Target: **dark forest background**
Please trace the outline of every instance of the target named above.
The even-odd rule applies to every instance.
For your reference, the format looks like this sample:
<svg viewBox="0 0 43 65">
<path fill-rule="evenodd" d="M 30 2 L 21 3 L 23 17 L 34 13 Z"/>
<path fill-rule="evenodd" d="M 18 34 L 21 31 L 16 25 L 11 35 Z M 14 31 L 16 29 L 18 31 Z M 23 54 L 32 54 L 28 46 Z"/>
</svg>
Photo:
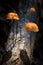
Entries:
<svg viewBox="0 0 43 65">
<path fill-rule="evenodd" d="M 39 24 L 39 32 L 37 33 L 34 47 L 33 56 L 35 63 L 37 60 L 37 65 L 43 65 L 43 17 L 42 19 L 39 15 L 38 26 Z M 13 11 L 14 8 L 14 12 L 15 10 L 18 14 L 19 13 L 18 10 L 19 12 L 18 8 L 19 4 L 19 0 L 0 0 L 0 16 L 1 18 L 5 18 L 7 13 L 11 11 Z M 12 27 L 9 25 L 9 21 L 8 24 L 6 21 L 0 20 L 0 43 L 4 48 L 5 46 L 4 44 L 4 47 L 2 43 L 7 42 L 6 41 L 8 36 L 7 34 L 6 36 L 6 32 L 9 31 L 9 29 Z M 5 33 L 5 31 L 2 30 L 5 25 L 7 29 Z M 39 14 L 40 14 L 40 10 L 39 9 Z M 3 42 L 2 41 L 2 40 L 6 40 Z M 40 8 L 39 6 L 38 10 L 39 8 Z"/>
</svg>

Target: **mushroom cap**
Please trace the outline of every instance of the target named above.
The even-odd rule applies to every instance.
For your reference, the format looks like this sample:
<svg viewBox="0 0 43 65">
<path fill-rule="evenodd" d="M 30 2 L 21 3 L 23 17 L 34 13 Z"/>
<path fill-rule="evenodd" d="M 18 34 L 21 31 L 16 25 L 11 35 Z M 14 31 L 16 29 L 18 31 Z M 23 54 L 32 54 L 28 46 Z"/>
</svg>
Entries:
<svg viewBox="0 0 43 65">
<path fill-rule="evenodd" d="M 30 31 L 37 32 L 39 31 L 38 25 L 36 23 L 30 22 L 29 24 L 28 22 L 25 26 L 26 31 Z"/>
<path fill-rule="evenodd" d="M 31 9 L 30 7 L 30 12 L 36 12 L 36 10 L 33 6 Z"/>
<path fill-rule="evenodd" d="M 11 12 L 7 14 L 7 19 L 12 19 L 19 20 L 19 15 L 17 13 Z"/>
</svg>

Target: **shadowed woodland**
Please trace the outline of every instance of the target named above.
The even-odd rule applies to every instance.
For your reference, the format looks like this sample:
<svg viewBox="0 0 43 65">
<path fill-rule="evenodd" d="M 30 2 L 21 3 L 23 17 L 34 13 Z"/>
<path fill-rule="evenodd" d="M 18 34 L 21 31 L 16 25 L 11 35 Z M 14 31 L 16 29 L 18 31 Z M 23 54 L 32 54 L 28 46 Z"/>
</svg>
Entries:
<svg viewBox="0 0 43 65">
<path fill-rule="evenodd" d="M 13 13 L 13 11 L 18 13 L 19 15 L 19 5 L 20 1 L 18 0 L 0 0 L 0 49 L 2 47 L 4 51 L 0 50 L 0 56 L 1 54 L 3 58 L 3 54 L 6 58 L 7 51 L 6 53 L 6 44 L 5 41 L 6 43 L 10 32 L 11 27 L 13 23 L 12 24 L 11 20 L 6 20 L 6 15 L 7 13 L 12 11 Z M 39 31 L 36 35 L 36 39 L 34 45 L 33 53 L 33 57 L 31 65 L 43 65 L 43 18 L 41 17 L 39 16 L 41 16 L 41 12 L 40 3 L 37 2 L 37 4 L 38 10 L 37 8 L 38 12 L 38 21 Z M 24 63 L 25 59 L 23 61 L 22 56 L 23 57 L 20 53 L 21 59 L 22 60 L 24 64 L 25 65 L 30 65 L 30 61 L 29 58 L 25 57 L 27 58 L 26 61 L 26 63 L 25 61 Z M 0 60 L 0 64 L 4 65 L 1 63 L 5 62 L 5 61 L 7 58 L 3 61 Z M 25 52 L 21 51 L 22 55 L 24 53 L 26 52 L 24 51 Z M 10 55 L 9 59 L 10 58 L 12 53 L 8 55 Z M 5 56 L 4 54 L 5 52 Z M 25 6 L 24 5 L 24 7 L 25 7 Z M 37 22 L 36 21 L 36 23 L 37 23 Z M 9 51 L 9 53 L 10 53 L 10 52 Z M 24 54 L 24 55 L 25 55 L 26 54 Z M 27 63 L 28 63 L 29 64 L 27 64 Z"/>
</svg>

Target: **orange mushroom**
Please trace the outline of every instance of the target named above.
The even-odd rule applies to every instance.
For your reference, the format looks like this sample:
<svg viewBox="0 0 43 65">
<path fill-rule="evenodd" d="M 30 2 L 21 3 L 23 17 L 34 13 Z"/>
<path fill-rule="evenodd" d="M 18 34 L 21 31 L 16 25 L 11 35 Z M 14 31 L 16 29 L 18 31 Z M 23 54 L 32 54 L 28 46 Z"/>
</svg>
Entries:
<svg viewBox="0 0 43 65">
<path fill-rule="evenodd" d="M 31 9 L 30 7 L 30 12 L 36 12 L 36 10 L 33 6 Z"/>
<path fill-rule="evenodd" d="M 38 25 L 36 23 L 30 22 L 29 24 L 28 22 L 25 26 L 26 31 L 30 31 L 37 32 L 39 31 Z"/>
<path fill-rule="evenodd" d="M 12 19 L 19 20 L 19 15 L 17 13 L 11 12 L 9 14 L 8 12 L 7 19 Z"/>
</svg>

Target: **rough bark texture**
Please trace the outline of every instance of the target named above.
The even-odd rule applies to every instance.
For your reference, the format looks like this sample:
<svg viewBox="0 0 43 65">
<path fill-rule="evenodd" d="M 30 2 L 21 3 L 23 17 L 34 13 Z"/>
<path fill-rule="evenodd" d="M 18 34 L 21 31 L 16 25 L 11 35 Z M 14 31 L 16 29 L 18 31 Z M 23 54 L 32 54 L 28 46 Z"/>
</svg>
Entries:
<svg viewBox="0 0 43 65">
<path fill-rule="evenodd" d="M 31 48 L 32 48 L 32 53 L 33 55 L 32 55 L 32 59 L 29 61 L 29 57 L 28 57 L 27 53 L 23 52 L 22 54 L 19 55 L 21 56 L 21 60 L 20 61 L 17 61 L 18 64 L 15 65 L 21 65 L 22 64 L 22 62 L 26 65 L 26 64 L 30 65 L 30 62 L 31 62 L 31 65 L 43 65 L 43 18 L 39 17 L 40 20 L 39 20 L 38 25 L 39 25 L 39 32 L 36 34 L 35 41 L 33 41 L 34 43 L 33 45 L 31 45 Z M 2 49 L 0 51 L 2 53 L 0 54 L 0 63 L 1 63 L 2 57 L 4 55 L 4 52 L 6 52 L 5 46 L 6 47 L 6 45 L 5 42 L 6 42 L 9 35 L 8 35 L 10 33 L 10 28 L 12 27 L 10 25 L 9 22 L 3 21 L 3 19 L 2 20 L 0 20 L 0 46 L 2 46 L 4 49 L 3 50 L 5 50 L 5 51 L 2 51 Z M 8 1 L 8 0 L 3 0 L 4 2 L 2 3 L 2 0 L 0 0 L 0 17 L 2 17 L 2 18 L 6 18 L 6 15 L 8 12 L 10 12 L 10 11 L 15 11 L 16 10 L 17 13 L 18 11 L 21 12 L 18 10 L 18 4 L 19 2 L 16 2 L 16 0 L 15 1 L 14 0 L 11 1 L 11 0 Z M 24 15 L 26 15 L 27 16 L 27 14 L 31 14 L 31 13 L 29 13 L 29 10 L 28 10 L 28 13 L 27 13 L 27 10 L 26 10 L 27 6 L 26 6 L 26 3 L 28 4 L 27 2 L 24 2 L 24 4 L 22 4 L 26 6 L 26 8 L 24 6 L 22 7 L 23 9 L 22 9 L 23 16 L 21 16 L 21 14 L 20 14 L 22 20 L 21 21 L 24 21 L 24 22 L 27 21 L 26 17 Z M 10 53 L 8 54 L 8 53 L 4 56 L 7 57 L 8 56 L 9 57 L 7 62 L 5 62 L 7 60 L 7 58 L 4 59 L 4 61 L 2 61 L 2 62 L 5 62 L 5 63 L 3 63 L 3 65 L 8 65 L 8 62 L 9 62 L 9 65 L 14 65 L 15 64 L 15 62 L 12 63 L 12 64 L 11 64 L 9 59 L 11 59 L 12 52 L 11 55 L 9 55 Z M 33 1 L 31 0 L 32 2 L 30 3 L 30 8 L 32 6 L 36 7 L 37 10 L 36 4 L 38 4 L 38 12 L 40 16 L 40 11 L 39 11 L 40 9 L 39 3 L 35 3 L 35 5 L 33 4 L 31 5 L 31 3 L 33 3 Z M 30 15 L 29 15 L 29 21 L 34 21 L 33 18 L 35 17 L 32 15 L 33 17 L 30 16 Z M 13 56 L 13 58 L 12 59 L 16 58 Z M 24 17 L 25 20 L 22 19 Z M 36 22 L 37 20 L 35 20 L 36 24 L 37 22 Z M 6 33 L 7 30 L 8 34 Z M 33 45 L 34 45 L 34 48 L 33 48 Z M 12 22 L 10 21 L 10 22 Z M 4 27 L 4 26 L 6 26 Z M 4 30 L 3 29 L 4 28 Z M 5 28 L 7 28 L 5 29 Z M 0 47 L 0 48 L 2 48 Z M 31 53 L 29 52 L 29 53 Z M 2 54 L 2 56 L 1 55 Z M 27 61 L 25 62 L 25 61 Z M 18 1 L 18 0 L 17 0 Z M 35 1 L 35 0 L 34 0 Z M 26 13 L 27 13 L 27 14 Z M 31 19 L 32 19 L 32 20 Z M 7 34 L 7 35 L 6 35 Z M 13 52 L 14 53 L 14 52 Z M 8 54 L 8 55 L 7 55 Z M 14 55 L 14 54 L 13 54 Z M 23 54 L 23 55 L 22 55 Z M 7 56 L 6 56 L 7 55 Z M 8 55 L 9 55 L 9 56 Z M 3 57 L 4 58 L 4 57 Z M 14 60 L 13 61 L 14 61 Z M 19 64 L 20 63 L 20 64 Z M 0 64 L 1 65 L 1 64 Z"/>
</svg>

